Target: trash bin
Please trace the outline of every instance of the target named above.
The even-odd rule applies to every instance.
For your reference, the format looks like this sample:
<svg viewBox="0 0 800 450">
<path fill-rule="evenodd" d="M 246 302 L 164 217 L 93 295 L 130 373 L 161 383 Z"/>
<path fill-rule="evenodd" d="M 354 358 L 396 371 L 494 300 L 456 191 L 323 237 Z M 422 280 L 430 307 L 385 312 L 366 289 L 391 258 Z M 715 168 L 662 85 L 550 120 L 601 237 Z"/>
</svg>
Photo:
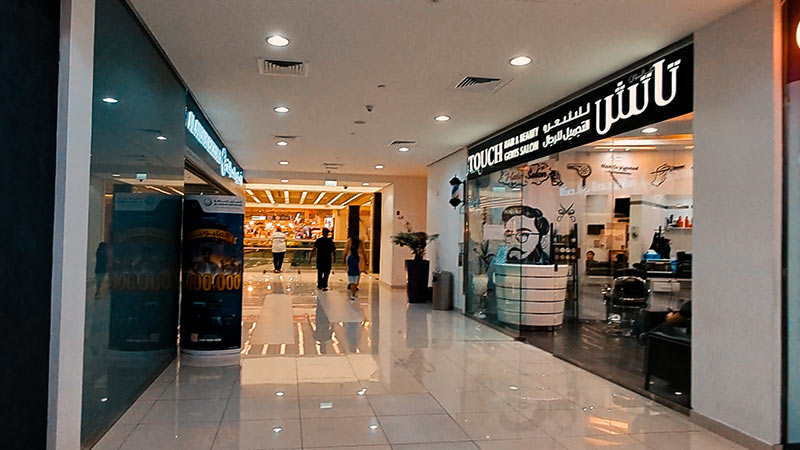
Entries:
<svg viewBox="0 0 800 450">
<path fill-rule="evenodd" d="M 445 271 L 434 271 L 433 276 L 433 297 L 432 301 L 434 310 L 449 310 L 453 309 L 452 284 L 452 273 Z"/>
</svg>

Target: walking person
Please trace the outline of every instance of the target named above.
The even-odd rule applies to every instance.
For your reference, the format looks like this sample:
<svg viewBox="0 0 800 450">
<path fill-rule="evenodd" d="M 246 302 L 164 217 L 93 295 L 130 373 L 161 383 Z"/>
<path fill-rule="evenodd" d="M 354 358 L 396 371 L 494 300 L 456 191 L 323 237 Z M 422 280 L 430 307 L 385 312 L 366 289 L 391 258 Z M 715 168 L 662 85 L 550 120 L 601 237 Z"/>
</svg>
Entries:
<svg viewBox="0 0 800 450">
<path fill-rule="evenodd" d="M 281 227 L 276 227 L 276 231 L 272 235 L 272 249 L 274 272 L 277 273 L 281 273 L 286 250 L 286 235 L 282 231 Z"/>
<path fill-rule="evenodd" d="M 317 282 L 317 288 L 327 292 L 329 278 L 332 268 L 332 264 L 335 260 L 335 255 L 336 249 L 333 240 L 329 236 L 331 230 L 323 228 L 321 237 L 316 240 L 311 255 L 312 260 L 316 254 Z"/>
<path fill-rule="evenodd" d="M 104 242 L 100 242 L 96 250 L 95 271 L 96 290 L 94 296 L 97 300 L 100 296 L 101 289 L 108 270 L 108 262 L 109 256 L 108 245 Z"/>
<path fill-rule="evenodd" d="M 353 237 L 347 240 L 345 260 L 347 274 L 348 278 L 348 287 L 349 295 L 351 300 L 355 299 L 358 289 L 362 267 L 366 260 L 366 255 L 362 241 L 357 237 Z"/>
</svg>

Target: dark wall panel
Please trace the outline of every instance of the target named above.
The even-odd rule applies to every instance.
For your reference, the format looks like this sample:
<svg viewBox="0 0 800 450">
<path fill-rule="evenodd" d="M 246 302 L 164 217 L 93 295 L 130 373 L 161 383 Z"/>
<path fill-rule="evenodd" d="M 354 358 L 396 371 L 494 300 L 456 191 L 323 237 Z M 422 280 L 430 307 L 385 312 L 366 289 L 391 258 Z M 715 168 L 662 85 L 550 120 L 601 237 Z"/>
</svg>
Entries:
<svg viewBox="0 0 800 450">
<path fill-rule="evenodd" d="M 4 163 L 0 165 L 0 193 L 2 197 L 2 219 L 0 223 L 0 285 L 2 289 L 2 304 L 0 308 L 0 338 L 3 362 L 0 366 L 0 446 L 4 449 L 42 449 L 46 443 L 53 221 L 57 110 L 60 3 L 54 0 L 2 0 L 0 52 L 0 134 L 6 142 L 2 151 Z"/>
</svg>

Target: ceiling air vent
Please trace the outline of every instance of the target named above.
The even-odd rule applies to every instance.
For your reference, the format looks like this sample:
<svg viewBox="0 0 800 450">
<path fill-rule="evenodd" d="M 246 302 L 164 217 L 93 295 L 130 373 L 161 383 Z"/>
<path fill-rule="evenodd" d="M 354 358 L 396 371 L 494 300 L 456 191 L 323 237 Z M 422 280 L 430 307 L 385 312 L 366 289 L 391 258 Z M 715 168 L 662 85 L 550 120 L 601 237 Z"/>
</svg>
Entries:
<svg viewBox="0 0 800 450">
<path fill-rule="evenodd" d="M 416 141 L 410 140 L 395 140 L 391 142 L 390 141 L 389 146 L 412 146 L 416 144 Z"/>
<path fill-rule="evenodd" d="M 267 59 L 259 59 L 259 73 L 266 75 L 276 75 L 302 77 L 307 77 L 308 65 L 302 62 L 296 61 L 273 60 Z"/>
<path fill-rule="evenodd" d="M 504 81 L 498 78 L 480 77 L 469 76 L 465 77 L 455 85 L 455 89 L 466 92 L 485 93 L 483 92 L 495 93 L 510 82 L 511 80 Z"/>
<path fill-rule="evenodd" d="M 345 165 L 342 163 L 329 162 L 325 162 L 321 164 L 326 171 L 336 170 L 341 168 Z"/>
</svg>

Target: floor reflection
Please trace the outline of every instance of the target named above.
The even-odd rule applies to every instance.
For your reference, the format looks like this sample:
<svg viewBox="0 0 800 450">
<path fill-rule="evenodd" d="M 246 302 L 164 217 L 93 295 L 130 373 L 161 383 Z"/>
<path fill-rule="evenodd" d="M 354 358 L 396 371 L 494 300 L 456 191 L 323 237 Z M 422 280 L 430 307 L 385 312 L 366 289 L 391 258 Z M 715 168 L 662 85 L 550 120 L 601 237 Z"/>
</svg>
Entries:
<svg viewBox="0 0 800 450">
<path fill-rule="evenodd" d="M 679 448 L 736 448 L 733 444 L 689 422 L 684 416 L 558 359 L 544 351 L 512 339 L 455 311 L 433 311 L 428 304 L 407 304 L 404 291 L 388 289 L 369 276 L 363 280 L 359 297 L 352 302 L 346 298 L 344 277 L 335 273 L 328 293 L 314 290 L 315 273 L 268 274 L 247 272 L 244 301 L 243 353 L 240 365 L 229 367 L 189 367 L 177 361 L 166 369 L 95 448 L 120 450 L 185 448 L 195 450 L 273 448 L 369 448 L 373 450 L 396 448 L 531 448 L 531 442 L 541 449 L 590 448 L 607 445 L 637 448 L 674 441 L 685 445 Z M 652 438 L 660 432 L 664 440 Z"/>
<path fill-rule="evenodd" d="M 325 292 L 315 289 L 316 275 L 309 271 L 279 274 L 262 274 L 256 269 L 245 274 L 245 290 L 243 301 L 242 358 L 281 356 L 311 356 L 377 353 L 378 335 L 372 316 L 377 313 L 372 309 L 377 303 L 377 282 L 366 275 L 359 296 L 352 302 L 343 290 L 332 289 Z M 332 285 L 347 286 L 345 274 L 336 273 L 330 276 Z"/>
</svg>

